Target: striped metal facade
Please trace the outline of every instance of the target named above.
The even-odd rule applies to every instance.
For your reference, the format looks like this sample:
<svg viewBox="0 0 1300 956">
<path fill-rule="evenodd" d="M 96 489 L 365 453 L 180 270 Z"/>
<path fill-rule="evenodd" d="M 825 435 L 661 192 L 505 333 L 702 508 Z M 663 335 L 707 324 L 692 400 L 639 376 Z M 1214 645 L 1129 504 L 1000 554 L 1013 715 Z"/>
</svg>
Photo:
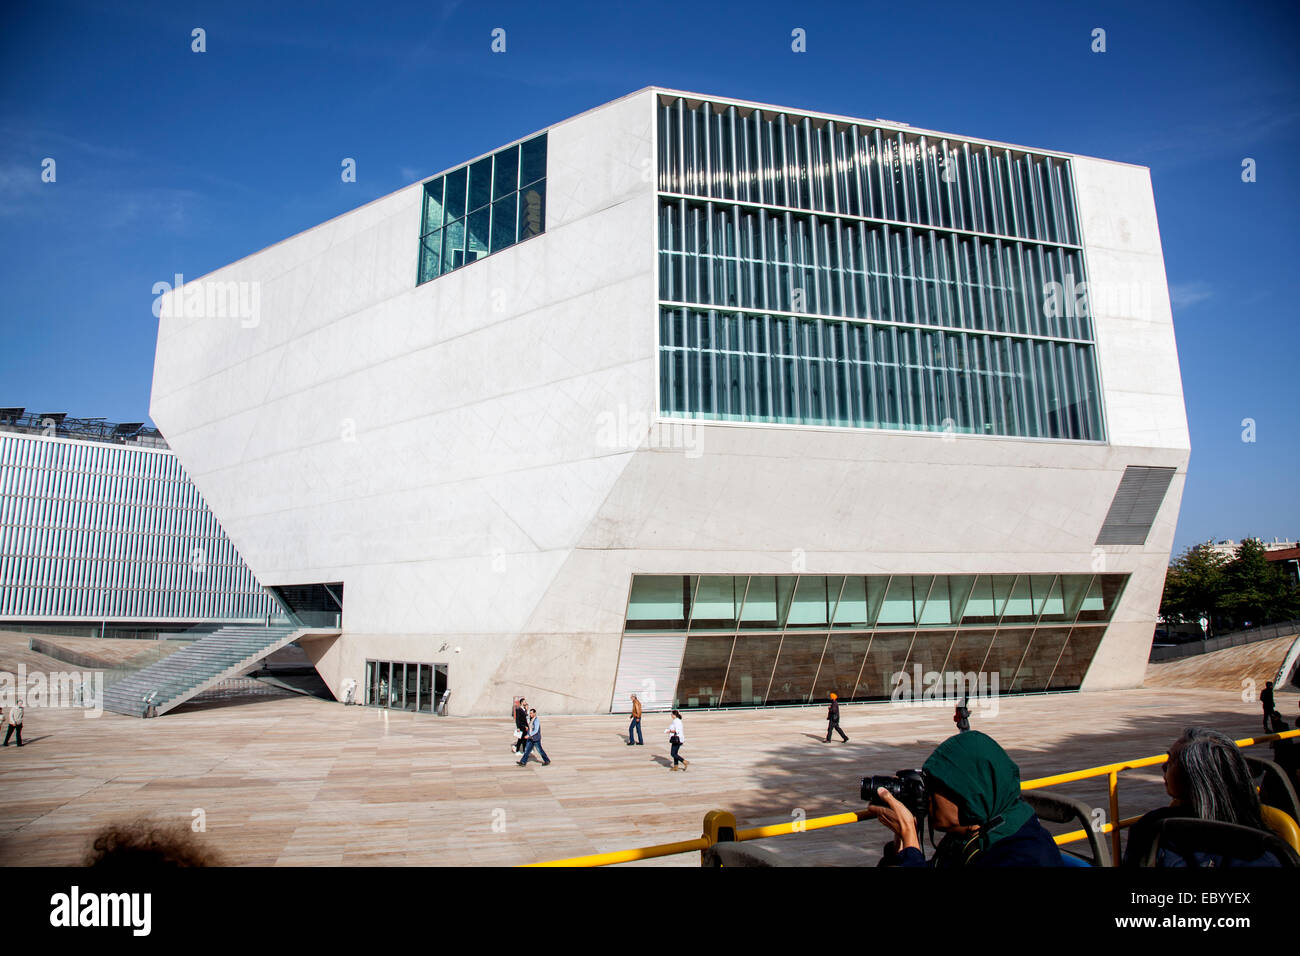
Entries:
<svg viewBox="0 0 1300 956">
<path fill-rule="evenodd" d="M 612 713 L 628 713 L 632 710 L 631 696 L 636 693 L 645 711 L 668 710 L 674 706 L 674 695 L 678 684 L 687 641 L 687 634 L 669 634 L 665 635 L 625 635 L 622 643 L 611 708 Z"/>
<path fill-rule="evenodd" d="M 0 432 L 0 621 L 217 622 L 261 621 L 279 609 L 247 567 L 170 450 Z"/>
</svg>

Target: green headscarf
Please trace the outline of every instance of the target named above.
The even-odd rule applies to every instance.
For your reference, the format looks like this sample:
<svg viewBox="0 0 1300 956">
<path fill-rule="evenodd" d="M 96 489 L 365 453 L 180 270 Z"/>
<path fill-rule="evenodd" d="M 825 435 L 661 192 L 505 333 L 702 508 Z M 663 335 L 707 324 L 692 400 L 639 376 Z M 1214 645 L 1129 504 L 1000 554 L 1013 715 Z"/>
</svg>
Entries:
<svg viewBox="0 0 1300 956">
<path fill-rule="evenodd" d="M 953 736 L 944 741 L 923 764 L 923 771 L 943 787 L 958 805 L 961 825 L 979 825 L 984 849 L 1017 832 L 1033 815 L 1032 809 L 1021 798 L 1019 768 L 993 739 L 978 731 L 968 731 Z"/>
</svg>

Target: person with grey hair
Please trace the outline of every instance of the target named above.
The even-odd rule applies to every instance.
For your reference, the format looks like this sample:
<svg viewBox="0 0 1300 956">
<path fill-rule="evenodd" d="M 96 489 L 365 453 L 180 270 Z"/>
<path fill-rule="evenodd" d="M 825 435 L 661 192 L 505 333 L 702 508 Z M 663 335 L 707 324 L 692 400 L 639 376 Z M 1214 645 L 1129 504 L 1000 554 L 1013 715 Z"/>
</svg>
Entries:
<svg viewBox="0 0 1300 956">
<path fill-rule="evenodd" d="M 1129 867 L 1141 867 L 1156 837 L 1160 823 L 1166 819 L 1180 817 L 1224 822 L 1269 832 L 1262 818 L 1259 798 L 1246 762 L 1235 742 L 1225 734 L 1205 728 L 1187 728 L 1171 746 L 1163 768 L 1166 790 L 1172 799 L 1170 805 L 1148 812 L 1130 830 L 1122 865 Z M 1187 862 L 1173 849 L 1161 847 L 1158 866 L 1185 866 Z M 1239 861 L 1239 865 L 1278 866 L 1280 862 L 1267 853 L 1256 861 Z"/>
</svg>

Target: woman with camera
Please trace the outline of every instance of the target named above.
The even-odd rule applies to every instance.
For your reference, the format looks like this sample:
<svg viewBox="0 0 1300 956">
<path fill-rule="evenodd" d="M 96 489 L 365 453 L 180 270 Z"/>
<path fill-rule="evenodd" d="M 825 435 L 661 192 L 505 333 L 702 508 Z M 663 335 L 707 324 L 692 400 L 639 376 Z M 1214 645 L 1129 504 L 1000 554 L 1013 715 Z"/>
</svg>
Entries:
<svg viewBox="0 0 1300 956">
<path fill-rule="evenodd" d="M 914 806 L 910 808 L 885 786 L 876 789 L 876 801 L 867 811 L 895 834 L 880 865 L 914 867 L 1034 867 L 1063 865 L 1058 847 L 1026 802 L 1021 799 L 1019 769 L 1002 748 L 988 736 L 978 731 L 965 731 L 945 740 L 925 761 L 918 780 L 894 788 Z M 945 833 L 930 861 L 925 860 L 921 842 L 922 821 L 928 815 L 932 827 Z"/>
</svg>

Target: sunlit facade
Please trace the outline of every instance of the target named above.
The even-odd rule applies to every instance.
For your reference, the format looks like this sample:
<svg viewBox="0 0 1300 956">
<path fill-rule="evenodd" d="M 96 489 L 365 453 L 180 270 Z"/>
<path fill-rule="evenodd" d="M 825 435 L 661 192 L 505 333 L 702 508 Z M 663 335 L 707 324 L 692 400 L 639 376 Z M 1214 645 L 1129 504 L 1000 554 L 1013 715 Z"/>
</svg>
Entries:
<svg viewBox="0 0 1300 956">
<path fill-rule="evenodd" d="M 198 282 L 258 284 L 261 322 L 220 322 L 162 310 L 151 414 L 261 581 L 341 613 L 342 635 L 308 650 L 337 696 L 355 680 L 358 700 L 378 706 L 491 715 L 520 692 L 546 712 L 621 712 L 636 692 L 649 708 L 755 706 L 889 698 L 892 675 L 907 670 L 995 673 L 1002 694 L 1136 686 L 1145 665 L 1189 454 L 1186 421 L 1149 173 L 1141 167 L 850 118 L 649 88 L 547 128 L 240 260 Z"/>
</svg>

